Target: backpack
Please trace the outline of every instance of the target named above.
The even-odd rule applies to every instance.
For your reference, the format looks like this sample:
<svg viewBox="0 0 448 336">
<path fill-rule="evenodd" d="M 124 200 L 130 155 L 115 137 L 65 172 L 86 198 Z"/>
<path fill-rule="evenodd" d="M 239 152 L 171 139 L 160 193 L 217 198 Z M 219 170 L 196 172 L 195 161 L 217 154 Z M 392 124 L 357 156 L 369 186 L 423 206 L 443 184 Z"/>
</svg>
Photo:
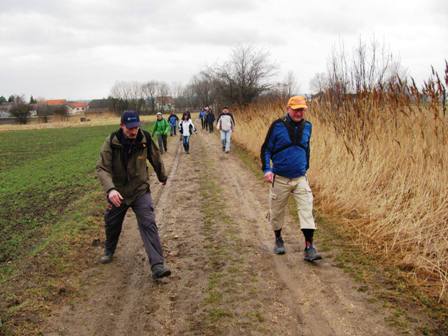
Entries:
<svg viewBox="0 0 448 336">
<path fill-rule="evenodd" d="M 278 123 L 283 123 L 287 130 L 291 143 L 283 146 L 279 148 L 272 152 L 272 157 L 282 151 L 290 147 L 294 146 L 298 146 L 305 150 L 307 157 L 307 162 L 308 160 L 307 166 L 309 167 L 310 154 L 309 147 L 309 143 L 307 148 L 303 144 L 302 146 L 301 140 L 303 135 L 303 131 L 306 123 L 311 123 L 305 120 L 299 124 L 299 128 L 297 133 L 297 137 L 295 137 L 295 129 L 288 121 L 286 116 L 278 119 L 273 122 L 270 127 L 266 136 L 265 141 L 262 146 L 262 151 L 263 153 L 267 145 L 267 142 L 270 137 L 274 127 Z"/>
</svg>

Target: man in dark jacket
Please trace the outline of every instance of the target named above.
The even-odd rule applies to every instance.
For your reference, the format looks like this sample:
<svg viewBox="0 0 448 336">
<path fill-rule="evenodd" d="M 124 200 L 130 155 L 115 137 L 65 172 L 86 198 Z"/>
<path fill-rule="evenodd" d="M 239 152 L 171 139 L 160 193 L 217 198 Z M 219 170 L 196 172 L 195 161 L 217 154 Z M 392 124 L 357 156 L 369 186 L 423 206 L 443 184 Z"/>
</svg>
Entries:
<svg viewBox="0 0 448 336">
<path fill-rule="evenodd" d="M 206 110 L 206 117 L 205 115 L 206 125 L 208 130 L 211 134 L 213 131 L 213 124 L 215 120 L 215 117 L 213 112 L 210 108 L 207 112 Z"/>
<path fill-rule="evenodd" d="M 176 136 L 176 134 L 177 124 L 179 120 L 178 116 L 173 112 L 175 111 L 171 111 L 169 118 L 168 116 L 168 121 L 170 125 L 170 136 Z"/>
<path fill-rule="evenodd" d="M 264 172 L 265 180 L 271 184 L 270 193 L 270 206 L 269 219 L 275 234 L 275 244 L 274 253 L 283 255 L 286 251 L 281 233 L 289 196 L 292 194 L 296 202 L 300 225 L 305 238 L 304 260 L 313 261 L 321 259 L 313 244 L 313 237 L 316 227 L 312 212 L 313 208 L 313 195 L 306 174 L 309 167 L 310 151 L 310 142 L 312 127 L 311 123 L 303 118 L 307 107 L 305 98 L 301 96 L 294 96 L 289 99 L 287 106 L 287 112 L 286 116 L 275 121 L 271 124 L 261 151 L 262 168 Z"/>
<path fill-rule="evenodd" d="M 149 133 L 140 129 L 140 120 L 138 114 L 133 111 L 125 111 L 122 116 L 119 130 L 108 136 L 102 147 L 96 167 L 96 172 L 106 194 L 109 204 L 105 214 L 105 224 L 106 238 L 104 255 L 100 260 L 101 264 L 111 262 L 118 242 L 126 212 L 131 207 L 136 215 L 139 229 L 149 261 L 154 279 L 165 277 L 171 274 L 170 270 L 165 267 L 162 248 L 155 219 L 149 183 L 147 160 L 151 163 L 160 182 L 164 185 L 168 181 L 160 154 Z"/>
</svg>

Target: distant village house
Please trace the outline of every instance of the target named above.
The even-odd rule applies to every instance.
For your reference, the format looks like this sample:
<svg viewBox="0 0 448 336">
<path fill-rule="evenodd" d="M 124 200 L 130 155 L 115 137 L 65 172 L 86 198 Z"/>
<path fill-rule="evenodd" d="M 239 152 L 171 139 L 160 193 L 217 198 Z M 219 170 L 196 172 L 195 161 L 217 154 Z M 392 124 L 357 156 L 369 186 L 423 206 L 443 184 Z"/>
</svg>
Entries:
<svg viewBox="0 0 448 336">
<path fill-rule="evenodd" d="M 162 111 L 162 112 L 175 110 L 174 109 L 175 107 L 175 102 L 173 97 L 169 96 L 159 96 L 155 98 L 155 106 L 157 111 Z"/>
<path fill-rule="evenodd" d="M 85 102 L 68 102 L 70 103 L 66 103 L 68 116 L 69 115 L 71 115 L 84 114 L 87 110 L 89 104 Z"/>
</svg>

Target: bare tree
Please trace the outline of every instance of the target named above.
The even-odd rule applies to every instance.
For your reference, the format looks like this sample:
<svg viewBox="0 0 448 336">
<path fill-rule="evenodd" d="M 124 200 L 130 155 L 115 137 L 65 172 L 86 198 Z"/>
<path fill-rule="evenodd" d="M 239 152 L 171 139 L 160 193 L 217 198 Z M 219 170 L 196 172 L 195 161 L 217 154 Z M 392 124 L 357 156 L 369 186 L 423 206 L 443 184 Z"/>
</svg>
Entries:
<svg viewBox="0 0 448 336">
<path fill-rule="evenodd" d="M 176 109 L 181 111 L 184 110 L 192 110 L 196 108 L 200 105 L 198 102 L 197 95 L 194 87 L 191 83 L 185 87 L 182 92 L 182 95 L 177 97 L 176 100 Z"/>
<path fill-rule="evenodd" d="M 183 93 L 184 87 L 181 82 L 172 82 L 170 86 L 170 90 L 174 98 L 180 97 Z"/>
<path fill-rule="evenodd" d="M 28 122 L 30 115 L 30 105 L 26 103 L 24 98 L 25 97 L 16 95 L 17 96 L 14 96 L 13 104 L 10 110 L 10 112 L 21 124 L 25 124 Z"/>
<path fill-rule="evenodd" d="M 49 117 L 52 113 L 51 109 L 49 107 L 44 100 L 43 102 L 39 102 L 37 106 L 37 113 L 38 117 L 42 118 L 45 123 L 46 123 L 49 121 Z"/>
<path fill-rule="evenodd" d="M 313 94 L 317 94 L 321 93 L 327 88 L 328 82 L 327 76 L 325 73 L 321 72 L 322 73 L 316 73 L 312 78 L 309 85 L 310 89 Z"/>
<path fill-rule="evenodd" d="M 194 76 L 190 84 L 196 100 L 196 105 L 204 106 L 211 105 L 214 101 L 216 94 L 215 80 L 214 80 L 212 71 L 202 70 L 198 75 Z"/>
<path fill-rule="evenodd" d="M 368 44 L 359 39 L 358 46 L 353 49 L 352 55 L 347 55 L 344 50 L 343 46 L 338 49 L 334 49 L 328 65 L 327 78 L 327 87 L 339 87 L 339 91 L 345 94 L 348 93 L 365 92 L 370 91 L 379 86 L 383 86 L 392 78 L 399 74 L 405 74 L 405 70 L 403 70 L 398 60 L 393 57 L 392 53 L 388 51 L 384 45 L 380 45 L 375 39 Z"/>
<path fill-rule="evenodd" d="M 271 86 L 268 81 L 274 73 L 276 68 L 273 64 L 269 62 L 269 53 L 256 49 L 250 46 L 239 46 L 233 50 L 230 60 L 221 66 L 216 68 L 213 75 L 216 80 L 217 87 L 220 93 L 223 103 L 228 104 L 235 103 L 241 106 L 245 106 L 251 102 L 262 93 L 268 91 Z"/>
<path fill-rule="evenodd" d="M 165 82 L 159 82 L 157 89 L 157 93 L 158 97 L 157 98 L 159 105 L 160 112 L 165 112 L 164 110 L 172 97 L 168 96 L 170 95 L 170 89 L 169 85 Z"/>
<path fill-rule="evenodd" d="M 158 88 L 159 83 L 154 80 L 152 80 L 142 85 L 142 93 L 146 103 L 150 105 L 150 110 L 151 114 L 155 114 L 156 112 L 156 104 L 155 106 L 156 100 L 156 96 Z"/>
<path fill-rule="evenodd" d="M 272 84 L 268 94 L 264 96 L 269 96 L 270 99 L 281 99 L 283 100 L 287 98 L 297 94 L 299 90 L 299 87 L 297 83 L 294 75 L 292 71 L 289 71 L 285 77 L 283 81 Z"/>
<path fill-rule="evenodd" d="M 285 87 L 285 92 L 288 97 L 298 94 L 298 91 L 300 91 L 300 87 L 298 84 L 294 74 L 293 71 L 289 71 L 286 76 L 284 81 Z"/>
<path fill-rule="evenodd" d="M 111 90 L 111 94 L 110 95 L 113 99 L 113 104 L 115 112 L 121 113 L 123 110 L 130 109 L 136 110 L 138 112 L 142 112 L 145 108 L 145 103 L 144 96 L 141 83 L 135 81 L 131 82 L 120 81 L 115 83 Z"/>
</svg>

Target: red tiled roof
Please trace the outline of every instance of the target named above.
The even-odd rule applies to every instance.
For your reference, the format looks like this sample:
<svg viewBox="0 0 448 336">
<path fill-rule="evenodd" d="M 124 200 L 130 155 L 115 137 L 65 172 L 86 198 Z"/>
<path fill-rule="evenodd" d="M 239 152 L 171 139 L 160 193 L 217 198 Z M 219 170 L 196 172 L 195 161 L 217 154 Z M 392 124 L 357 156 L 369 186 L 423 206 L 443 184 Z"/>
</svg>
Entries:
<svg viewBox="0 0 448 336">
<path fill-rule="evenodd" d="M 65 105 L 72 107 L 73 108 L 87 108 L 88 104 L 89 103 L 83 102 L 70 102 Z"/>
<path fill-rule="evenodd" d="M 59 105 L 64 105 L 66 104 L 66 100 L 64 99 L 56 99 L 52 100 L 48 100 L 47 99 L 46 104 L 50 106 Z"/>
<path fill-rule="evenodd" d="M 174 100 L 173 97 L 169 96 L 157 96 L 156 98 L 156 102 L 159 103 L 170 104 L 174 104 Z"/>
</svg>

